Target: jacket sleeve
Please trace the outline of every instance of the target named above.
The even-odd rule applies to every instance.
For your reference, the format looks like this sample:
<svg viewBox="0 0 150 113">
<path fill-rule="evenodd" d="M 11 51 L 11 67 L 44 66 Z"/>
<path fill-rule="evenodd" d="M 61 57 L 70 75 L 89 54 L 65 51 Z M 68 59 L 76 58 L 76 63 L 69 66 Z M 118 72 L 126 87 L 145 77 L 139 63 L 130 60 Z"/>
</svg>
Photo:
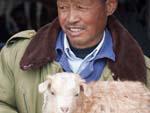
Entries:
<svg viewBox="0 0 150 113">
<path fill-rule="evenodd" d="M 9 61 L 12 56 L 12 55 L 10 48 L 4 47 L 0 52 L 0 113 L 18 113 L 16 107 L 17 109 L 15 99 L 14 79 L 13 74 L 10 67 L 10 61 Z"/>
<path fill-rule="evenodd" d="M 147 86 L 150 90 L 150 59 L 149 58 L 145 56 L 145 60 L 147 71 Z"/>
</svg>

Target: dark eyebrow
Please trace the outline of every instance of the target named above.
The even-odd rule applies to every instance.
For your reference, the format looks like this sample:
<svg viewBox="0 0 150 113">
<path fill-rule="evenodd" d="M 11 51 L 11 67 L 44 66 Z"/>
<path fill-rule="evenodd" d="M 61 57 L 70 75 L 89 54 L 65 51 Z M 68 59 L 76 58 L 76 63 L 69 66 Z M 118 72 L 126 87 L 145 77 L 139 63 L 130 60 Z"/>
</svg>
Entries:
<svg viewBox="0 0 150 113">
<path fill-rule="evenodd" d="M 69 0 L 57 0 L 57 2 L 67 2 Z"/>
</svg>

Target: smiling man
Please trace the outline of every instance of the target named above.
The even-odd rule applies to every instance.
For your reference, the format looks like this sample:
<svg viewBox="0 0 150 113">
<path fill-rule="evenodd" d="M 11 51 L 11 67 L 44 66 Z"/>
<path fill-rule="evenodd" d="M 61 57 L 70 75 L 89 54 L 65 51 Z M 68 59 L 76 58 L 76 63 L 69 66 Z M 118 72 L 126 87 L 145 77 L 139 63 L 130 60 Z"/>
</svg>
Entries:
<svg viewBox="0 0 150 113">
<path fill-rule="evenodd" d="M 110 15 L 114 12 L 116 8 L 117 2 L 113 1 L 111 1 L 115 3 L 105 3 L 104 0 L 63 0 L 59 0 L 57 1 L 58 11 L 58 15 L 61 27 L 66 34 L 70 43 L 73 47 L 82 49 L 94 46 L 100 42 L 103 36 L 104 30 L 106 26 L 107 18 Z M 108 6 L 106 5 L 110 5 L 113 4 L 112 8 L 107 8 Z"/>
<path fill-rule="evenodd" d="M 62 66 L 65 71 L 67 71 L 81 74 L 82 78 L 86 79 L 88 81 L 94 80 L 98 80 L 100 77 L 104 67 L 106 63 L 106 58 L 111 59 L 109 60 L 115 61 L 115 56 L 114 52 L 112 48 L 112 42 L 111 35 L 107 28 L 106 28 L 108 16 L 110 16 L 115 10 L 117 6 L 117 1 L 115 0 L 107 0 L 109 1 L 101 0 L 57 0 L 58 14 L 59 22 L 62 29 L 62 30 L 59 34 L 58 39 L 56 45 L 56 50 L 58 54 L 57 56 L 57 60 Z M 64 55 L 63 53 L 64 50 Z"/>
<path fill-rule="evenodd" d="M 88 82 L 102 80 L 120 80 L 139 81 L 147 85 L 147 87 L 150 87 L 150 60 L 143 53 L 139 45 L 129 33 L 113 15 L 117 7 L 118 0 L 57 0 L 58 16 L 52 23 L 46 25 L 41 28 L 36 32 L 33 30 L 29 30 L 18 33 L 10 38 L 7 42 L 5 46 L 1 51 L 0 56 L 0 113 L 41 113 L 42 101 L 42 97 L 38 94 L 37 90 L 38 84 L 44 81 L 47 75 L 56 73 L 61 71 L 72 72 L 79 74 L 84 79 Z"/>
</svg>

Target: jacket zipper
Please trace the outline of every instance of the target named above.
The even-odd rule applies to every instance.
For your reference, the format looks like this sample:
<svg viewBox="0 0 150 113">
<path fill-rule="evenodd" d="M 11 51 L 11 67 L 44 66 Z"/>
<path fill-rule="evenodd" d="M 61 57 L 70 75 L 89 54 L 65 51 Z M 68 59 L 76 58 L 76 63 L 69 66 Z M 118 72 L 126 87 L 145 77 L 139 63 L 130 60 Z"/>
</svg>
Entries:
<svg viewBox="0 0 150 113">
<path fill-rule="evenodd" d="M 23 96 L 24 100 L 27 113 L 29 113 L 28 107 L 27 104 L 26 97 L 24 93 Z"/>
</svg>

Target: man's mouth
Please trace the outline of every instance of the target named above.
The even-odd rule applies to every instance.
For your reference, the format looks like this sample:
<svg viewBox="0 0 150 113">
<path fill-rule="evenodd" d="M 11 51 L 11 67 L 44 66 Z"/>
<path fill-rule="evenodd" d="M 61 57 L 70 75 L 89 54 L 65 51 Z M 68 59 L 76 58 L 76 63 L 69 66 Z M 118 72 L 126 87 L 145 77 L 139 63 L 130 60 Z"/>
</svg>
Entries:
<svg viewBox="0 0 150 113">
<path fill-rule="evenodd" d="M 70 28 L 69 30 L 72 32 L 79 32 L 83 29 L 77 28 Z"/>
<path fill-rule="evenodd" d="M 81 35 L 81 34 L 85 29 L 82 27 L 66 27 L 67 32 L 65 32 L 71 36 L 75 37 Z"/>
</svg>

